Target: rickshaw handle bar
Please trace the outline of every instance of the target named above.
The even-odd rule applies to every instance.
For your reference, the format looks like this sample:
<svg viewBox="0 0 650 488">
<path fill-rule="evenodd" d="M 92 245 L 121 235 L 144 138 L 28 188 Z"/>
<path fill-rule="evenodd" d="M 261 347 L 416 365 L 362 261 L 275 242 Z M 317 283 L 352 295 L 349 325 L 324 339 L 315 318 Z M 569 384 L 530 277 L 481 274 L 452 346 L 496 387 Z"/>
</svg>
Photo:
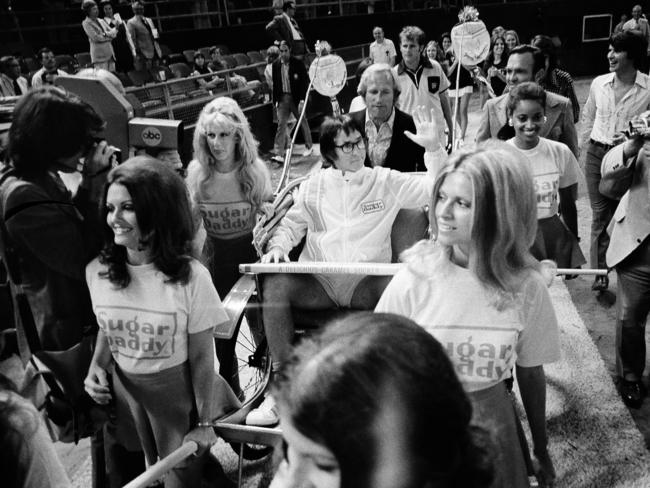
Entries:
<svg viewBox="0 0 650 488">
<path fill-rule="evenodd" d="M 143 488 L 148 486 L 159 479 L 172 469 L 182 461 L 197 451 L 198 447 L 197 443 L 193 441 L 188 441 L 167 456 L 156 463 L 140 475 L 128 483 L 122 488 Z"/>
</svg>

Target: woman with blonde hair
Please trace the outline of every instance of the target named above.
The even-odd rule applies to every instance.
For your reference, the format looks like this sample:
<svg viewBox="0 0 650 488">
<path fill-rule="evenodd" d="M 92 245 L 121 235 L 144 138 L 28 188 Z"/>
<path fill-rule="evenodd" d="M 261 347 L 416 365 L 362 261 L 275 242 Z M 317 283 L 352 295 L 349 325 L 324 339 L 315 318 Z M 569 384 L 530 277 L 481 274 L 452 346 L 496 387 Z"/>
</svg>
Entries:
<svg viewBox="0 0 650 488">
<path fill-rule="evenodd" d="M 269 209 L 272 196 L 270 173 L 258 155 L 258 143 L 253 135 L 248 120 L 235 100 L 227 97 L 219 97 L 207 104 L 201 112 L 195 130 L 193 144 L 194 158 L 188 166 L 187 183 L 194 208 L 200 215 L 207 237 L 204 255 L 214 283 L 220 296 L 224 298 L 239 278 L 238 264 L 257 261 L 257 257 L 252 242 L 252 230 L 256 222 L 256 214 Z M 217 354 L 219 358 L 221 375 L 229 381 L 236 380 L 236 371 L 231 370 L 235 343 L 234 339 L 227 341 L 217 340 Z M 234 382 L 233 386 L 236 391 L 238 385 Z"/>
<path fill-rule="evenodd" d="M 512 149 L 500 143 L 454 153 L 436 181 L 430 215 L 433 240 L 420 242 L 406 253 L 407 266 L 393 278 L 376 307 L 376 311 L 397 313 L 410 318 L 422 326 L 443 344 L 472 402 L 474 409 L 473 421 L 493 431 L 497 446 L 495 451 L 496 481 L 494 487 L 529 487 L 524 450 L 517 433 L 517 417 L 504 384 L 516 365 L 518 384 L 532 434 L 535 455 L 539 466 L 536 474 L 542 487 L 552 483 L 556 475 L 548 452 L 545 416 L 545 380 L 543 364 L 559 359 L 559 337 L 556 319 L 539 262 L 529 252 L 536 235 L 536 200 L 532 177 L 526 166 L 521 164 Z"/>
</svg>

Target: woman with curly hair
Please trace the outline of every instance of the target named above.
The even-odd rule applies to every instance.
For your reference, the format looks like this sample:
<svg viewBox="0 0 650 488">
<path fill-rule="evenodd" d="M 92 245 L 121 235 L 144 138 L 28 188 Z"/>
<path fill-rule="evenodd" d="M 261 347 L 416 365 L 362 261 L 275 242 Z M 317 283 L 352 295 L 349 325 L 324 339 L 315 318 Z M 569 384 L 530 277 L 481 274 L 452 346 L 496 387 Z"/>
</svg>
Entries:
<svg viewBox="0 0 650 488">
<path fill-rule="evenodd" d="M 278 401 L 282 430 L 285 441 L 284 457 L 271 487 L 278 488 L 301 486 L 316 488 L 414 488 L 433 487 L 484 488 L 490 486 L 493 476 L 490 444 L 485 430 L 470 425 L 472 407 L 442 345 L 425 330 L 409 319 L 394 314 L 358 313 L 328 325 L 320 335 L 305 341 L 296 348 L 286 370 L 280 375 L 273 391 Z"/>
<path fill-rule="evenodd" d="M 443 344 L 473 405 L 473 421 L 492 431 L 496 443 L 495 456 L 496 478 L 494 487 L 529 487 L 526 465 L 527 448 L 518 435 L 517 417 L 505 384 L 516 365 L 517 381 L 530 427 L 538 466 L 537 476 L 541 486 L 553 485 L 555 471 L 548 451 L 545 412 L 546 387 L 543 365 L 560 358 L 558 325 L 540 263 L 529 251 L 536 237 L 537 203 L 532 175 L 513 150 L 502 142 L 454 153 L 435 183 L 430 213 L 432 240 L 422 241 L 405 253 L 406 267 L 397 273 L 386 289 L 375 311 L 398 313 L 414 320 Z"/>
<path fill-rule="evenodd" d="M 107 404 L 114 394 L 123 395 L 133 416 L 142 447 L 150 465 L 179 447 L 188 433 L 204 450 L 215 438 L 211 428 L 201 427 L 239 404 L 231 390 L 214 371 L 214 351 L 211 330 L 228 319 L 207 269 L 191 256 L 194 228 L 189 198 L 182 178 L 165 164 L 150 157 L 135 157 L 109 172 L 103 199 L 104 247 L 100 255 L 86 267 L 86 278 L 99 328 L 95 352 L 85 382 L 86 391 L 97 403 Z M 164 480 L 167 487 L 198 486 L 205 456 L 201 456 L 195 461 L 186 461 L 174 469 Z M 111 368 L 114 372 L 115 394 L 110 391 L 107 377 Z"/>
<path fill-rule="evenodd" d="M 194 156 L 188 167 L 187 182 L 193 206 L 200 214 L 202 224 L 208 234 L 204 253 L 214 284 L 220 296 L 225 297 L 239 278 L 238 264 L 257 261 L 257 257 L 252 242 L 252 232 L 258 213 L 269 210 L 272 197 L 270 175 L 263 161 L 258 157 L 257 142 L 251 131 L 249 122 L 236 101 L 227 97 L 219 97 L 207 104 L 201 113 L 195 129 L 193 142 Z M 221 373 L 229 382 L 236 381 L 236 371 L 232 370 L 235 342 L 234 338 L 230 340 L 217 340 L 217 349 Z M 236 390 L 236 383 L 232 383 Z"/>
</svg>

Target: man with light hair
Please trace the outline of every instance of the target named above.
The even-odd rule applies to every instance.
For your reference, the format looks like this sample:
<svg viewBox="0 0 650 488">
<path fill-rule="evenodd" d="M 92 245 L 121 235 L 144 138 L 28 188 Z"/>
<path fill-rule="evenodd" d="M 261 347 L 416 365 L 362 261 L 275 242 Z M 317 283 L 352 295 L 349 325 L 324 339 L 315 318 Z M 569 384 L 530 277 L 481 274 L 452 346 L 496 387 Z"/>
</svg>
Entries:
<svg viewBox="0 0 650 488">
<path fill-rule="evenodd" d="M 404 172 L 413 171 L 425 171 L 424 160 L 424 149 L 410 139 L 409 134 L 415 133 L 415 125 L 412 116 L 400 110 L 396 106 L 400 96 L 400 87 L 397 75 L 388 64 L 380 63 L 369 66 L 363 73 L 357 91 L 364 98 L 366 109 L 350 113 L 350 117 L 356 121 L 362 131 L 362 135 L 366 143 L 367 151 L 366 166 L 383 166 Z"/>
<path fill-rule="evenodd" d="M 445 124 L 448 128 L 451 135 L 453 127 L 451 108 L 447 92 L 450 84 L 440 64 L 436 62 L 430 62 L 426 56 L 422 56 L 426 40 L 425 34 L 418 26 L 405 26 L 399 34 L 402 61 L 393 69 L 397 75 L 400 87 L 401 96 L 396 106 L 411 116 L 418 106 L 425 106 L 427 110 L 433 112 L 440 142 L 445 144 L 446 140 L 445 131 Z"/>
<path fill-rule="evenodd" d="M 376 26 L 373 30 L 373 36 L 375 40 L 369 47 L 369 57 L 373 63 L 386 63 L 391 66 L 395 66 L 396 52 L 394 44 L 391 40 L 384 37 L 384 32 L 382 27 Z"/>
<path fill-rule="evenodd" d="M 650 66 L 650 26 L 642 11 L 641 5 L 636 4 L 632 10 L 632 18 L 623 24 L 622 31 L 629 31 L 642 37 L 645 39 L 647 46 L 647 55 L 642 67 L 641 71 L 648 74 Z"/>
</svg>

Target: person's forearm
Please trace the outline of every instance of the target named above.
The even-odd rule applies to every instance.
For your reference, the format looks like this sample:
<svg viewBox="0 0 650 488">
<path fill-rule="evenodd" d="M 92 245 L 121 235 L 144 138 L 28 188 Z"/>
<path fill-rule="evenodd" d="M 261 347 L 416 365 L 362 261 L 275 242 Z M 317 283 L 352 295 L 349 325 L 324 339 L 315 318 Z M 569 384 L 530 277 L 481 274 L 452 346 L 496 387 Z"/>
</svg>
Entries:
<svg viewBox="0 0 650 488">
<path fill-rule="evenodd" d="M 214 342 L 212 336 L 211 329 L 194 334 L 189 334 L 188 343 L 188 357 L 192 384 L 197 410 L 198 418 L 200 422 L 211 422 L 211 402 L 213 390 L 215 370 L 214 369 Z"/>
<path fill-rule="evenodd" d="M 112 356 L 108 342 L 108 340 L 103 330 L 99 329 L 96 341 L 95 349 L 92 360 L 92 363 L 102 368 L 103 369 L 107 369 L 111 362 Z"/>
<path fill-rule="evenodd" d="M 547 449 L 547 437 L 545 413 L 546 390 L 545 377 L 543 366 L 529 367 L 530 368 L 517 366 L 517 380 L 519 387 L 523 404 L 527 415 L 534 446 L 534 452 L 545 452 Z"/>
<path fill-rule="evenodd" d="M 446 92 L 440 94 L 440 99 L 441 107 L 443 112 L 443 116 L 447 125 L 450 135 L 453 131 L 453 122 L 451 109 L 450 105 L 449 98 Z"/>
</svg>

